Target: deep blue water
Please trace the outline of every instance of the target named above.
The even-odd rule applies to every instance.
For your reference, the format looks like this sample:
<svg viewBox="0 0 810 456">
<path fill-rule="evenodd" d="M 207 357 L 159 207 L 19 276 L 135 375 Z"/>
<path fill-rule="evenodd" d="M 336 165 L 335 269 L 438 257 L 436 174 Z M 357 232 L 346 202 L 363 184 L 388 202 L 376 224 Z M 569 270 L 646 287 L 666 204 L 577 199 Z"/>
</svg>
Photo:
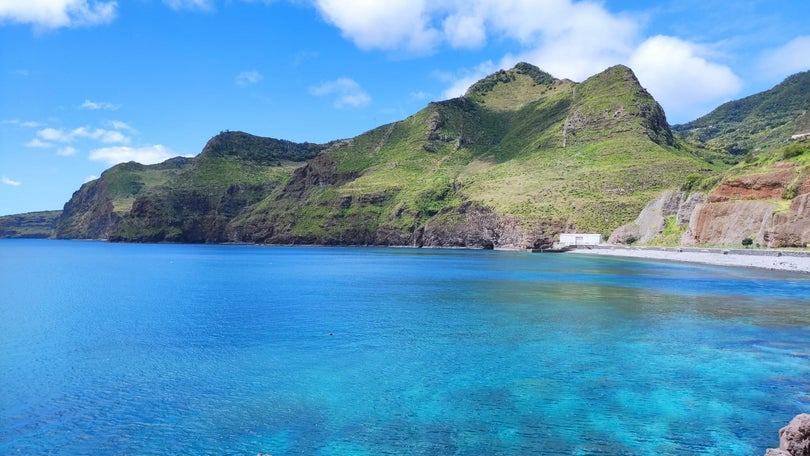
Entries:
<svg viewBox="0 0 810 456">
<path fill-rule="evenodd" d="M 414 455 L 759 454 L 778 443 L 777 431 L 796 414 L 810 411 L 810 275 L 620 259 L 492 251 L 108 244 L 99 242 L 1 240 L 0 245 L 0 454 L 137 454 Z"/>
</svg>

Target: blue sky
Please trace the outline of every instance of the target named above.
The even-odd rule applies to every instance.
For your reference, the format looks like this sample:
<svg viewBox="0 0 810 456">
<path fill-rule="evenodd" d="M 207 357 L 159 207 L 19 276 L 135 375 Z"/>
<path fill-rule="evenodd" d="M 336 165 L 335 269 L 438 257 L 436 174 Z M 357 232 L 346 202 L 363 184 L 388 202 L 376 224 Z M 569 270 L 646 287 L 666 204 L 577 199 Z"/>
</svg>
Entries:
<svg viewBox="0 0 810 456">
<path fill-rule="evenodd" d="M 381 124 L 405 118 L 430 102 L 460 95 L 475 79 L 525 60 L 556 76 L 580 81 L 615 64 L 627 64 L 663 106 L 671 123 L 682 123 L 698 117 L 723 102 L 768 89 L 791 74 L 810 69 L 810 1 L 675 0 L 671 1 L 463 0 L 0 0 L 0 215 L 61 208 L 74 191 L 115 163 L 133 160 L 152 164 L 177 155 L 197 155 L 209 138 L 226 129 L 297 141 L 323 142 L 356 135 Z"/>
</svg>

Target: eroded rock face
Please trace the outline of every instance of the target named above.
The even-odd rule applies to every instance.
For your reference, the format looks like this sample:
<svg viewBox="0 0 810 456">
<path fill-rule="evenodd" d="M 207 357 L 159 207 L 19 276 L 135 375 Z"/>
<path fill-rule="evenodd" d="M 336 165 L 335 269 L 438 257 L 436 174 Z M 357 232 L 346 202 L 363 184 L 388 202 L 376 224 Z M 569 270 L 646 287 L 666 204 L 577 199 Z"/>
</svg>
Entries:
<svg viewBox="0 0 810 456">
<path fill-rule="evenodd" d="M 790 183 L 793 177 L 792 169 L 787 167 L 783 167 L 774 171 L 764 173 L 742 176 L 725 180 L 709 195 L 708 202 L 717 202 L 747 200 L 756 200 L 781 199 L 786 188 Z"/>
<path fill-rule="evenodd" d="M 563 230 L 563 222 L 540 222 L 526 227 L 516 218 L 497 214 L 487 207 L 475 203 L 467 202 L 457 207 L 449 208 L 439 213 L 426 223 L 421 234 L 419 245 L 429 247 L 466 247 L 512 249 L 545 248 L 552 246 L 555 234 Z"/>
<path fill-rule="evenodd" d="M 74 193 L 72 197 L 64 206 L 63 211 L 58 220 L 55 232 L 56 237 L 62 239 L 107 239 L 111 231 L 115 229 L 120 220 L 119 216 L 115 214 L 113 204 L 108 192 L 105 179 L 101 178 L 87 183 Z"/>
<path fill-rule="evenodd" d="M 676 216 L 679 225 L 688 223 L 693 209 L 705 196 L 701 193 L 687 194 L 681 191 L 667 190 L 654 200 L 647 204 L 634 222 L 623 226 L 615 230 L 609 237 L 609 242 L 624 244 L 637 241 L 643 243 L 649 242 L 662 233 L 665 227 L 667 217 Z"/>
<path fill-rule="evenodd" d="M 666 217 L 676 215 L 677 224 L 689 226 L 681 239 L 681 245 L 739 245 L 743 239 L 750 238 L 758 244 L 771 248 L 804 247 L 810 244 L 810 176 L 788 162 L 777 163 L 773 171 L 736 177 L 725 180 L 711 194 L 695 193 L 686 196 L 683 192 L 667 191 L 648 204 L 633 223 L 622 226 L 610 235 L 610 243 L 627 243 L 630 239 L 645 243 L 651 241 L 664 230 Z"/>
<path fill-rule="evenodd" d="M 764 234 L 764 240 L 770 247 L 802 247 L 810 244 L 810 193 L 798 196 L 791 201 L 790 212 L 773 214 L 771 221 Z"/>
<path fill-rule="evenodd" d="M 732 201 L 728 202 L 698 204 L 690 220 L 688 231 L 682 237 L 682 244 L 689 245 L 699 244 L 720 245 L 739 245 L 742 240 L 747 237 L 762 243 L 764 238 L 765 230 L 773 213 L 778 207 L 776 203 L 761 201 Z"/>
<path fill-rule="evenodd" d="M 800 414 L 793 418 L 788 425 L 779 430 L 779 449 L 768 449 L 765 456 L 810 456 L 810 414 Z"/>
</svg>

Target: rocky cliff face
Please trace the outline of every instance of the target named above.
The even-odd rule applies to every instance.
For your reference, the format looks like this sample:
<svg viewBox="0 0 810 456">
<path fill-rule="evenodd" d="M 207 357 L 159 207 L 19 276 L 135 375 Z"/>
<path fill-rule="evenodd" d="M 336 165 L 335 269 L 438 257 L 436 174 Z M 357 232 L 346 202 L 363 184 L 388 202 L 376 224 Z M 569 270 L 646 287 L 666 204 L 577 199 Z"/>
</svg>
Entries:
<svg viewBox="0 0 810 456">
<path fill-rule="evenodd" d="M 795 163 L 783 161 L 777 163 L 768 171 L 729 177 L 708 194 L 667 191 L 648 204 L 635 221 L 618 229 L 611 234 L 610 242 L 627 243 L 628 239 L 648 244 L 663 234 L 667 217 L 677 216 L 676 226 L 686 229 L 679 241 L 681 245 L 739 246 L 744 238 L 750 238 L 757 244 L 771 248 L 790 247 L 803 247 L 810 243 L 810 173 Z"/>
<path fill-rule="evenodd" d="M 114 212 L 114 208 L 106 180 L 98 179 L 87 183 L 74 193 L 72 197 L 65 205 L 56 225 L 55 237 L 63 239 L 107 239 L 112 231 L 116 228 L 121 218 Z"/>
</svg>

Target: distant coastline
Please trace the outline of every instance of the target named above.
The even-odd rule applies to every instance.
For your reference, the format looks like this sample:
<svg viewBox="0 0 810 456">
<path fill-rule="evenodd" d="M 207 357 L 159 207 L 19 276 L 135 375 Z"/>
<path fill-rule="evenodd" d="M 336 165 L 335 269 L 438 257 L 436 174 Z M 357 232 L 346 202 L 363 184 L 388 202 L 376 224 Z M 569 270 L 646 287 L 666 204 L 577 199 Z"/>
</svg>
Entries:
<svg viewBox="0 0 810 456">
<path fill-rule="evenodd" d="M 611 246 L 602 245 L 598 246 L 580 247 L 569 252 L 575 254 L 583 254 L 676 261 L 735 267 L 749 267 L 783 271 L 810 273 L 810 251 L 756 250 L 741 250 L 698 248 L 671 248 Z"/>
</svg>

